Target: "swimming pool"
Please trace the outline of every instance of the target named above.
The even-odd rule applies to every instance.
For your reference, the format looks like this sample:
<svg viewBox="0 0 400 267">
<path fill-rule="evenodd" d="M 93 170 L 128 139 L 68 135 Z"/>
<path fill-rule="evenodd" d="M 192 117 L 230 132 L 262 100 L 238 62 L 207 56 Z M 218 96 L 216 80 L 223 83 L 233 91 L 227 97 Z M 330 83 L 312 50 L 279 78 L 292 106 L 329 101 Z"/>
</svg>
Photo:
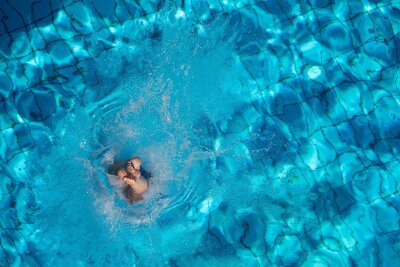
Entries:
<svg viewBox="0 0 400 267">
<path fill-rule="evenodd" d="M 58 0 L 54 1 L 29 1 L 22 5 L 7 1 L 0 3 L 0 54 L 0 161 L 1 165 L 0 266 L 290 266 L 294 265 L 313 266 L 392 266 L 400 260 L 399 218 L 400 200 L 399 136 L 400 131 L 399 104 L 399 1 L 262 1 L 240 0 L 142 1 Z M 116 159 L 125 159 L 140 154 L 145 168 L 153 172 L 150 188 L 144 202 L 131 206 L 124 202 L 110 185 L 107 167 Z"/>
</svg>

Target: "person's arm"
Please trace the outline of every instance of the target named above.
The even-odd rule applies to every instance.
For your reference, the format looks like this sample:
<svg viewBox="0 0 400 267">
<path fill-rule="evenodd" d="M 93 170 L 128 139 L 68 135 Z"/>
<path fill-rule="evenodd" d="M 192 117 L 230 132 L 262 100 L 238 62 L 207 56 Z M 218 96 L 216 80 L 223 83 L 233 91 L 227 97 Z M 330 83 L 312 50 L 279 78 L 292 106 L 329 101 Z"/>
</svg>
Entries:
<svg viewBox="0 0 400 267">
<path fill-rule="evenodd" d="M 147 181 L 141 177 L 137 178 L 135 180 L 127 178 L 124 178 L 124 183 L 130 187 L 135 193 L 140 194 L 146 191 L 148 187 Z"/>
</svg>

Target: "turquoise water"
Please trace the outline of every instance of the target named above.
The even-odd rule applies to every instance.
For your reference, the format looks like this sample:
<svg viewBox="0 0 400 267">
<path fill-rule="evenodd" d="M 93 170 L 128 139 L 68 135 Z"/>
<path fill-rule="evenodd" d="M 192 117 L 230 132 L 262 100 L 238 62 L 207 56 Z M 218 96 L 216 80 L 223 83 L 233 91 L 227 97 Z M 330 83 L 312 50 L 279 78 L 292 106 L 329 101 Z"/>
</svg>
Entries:
<svg viewBox="0 0 400 267">
<path fill-rule="evenodd" d="M 400 1 L 232 1 L 228 0 L 168 1 L 86 1 L 27 1 L 23 4 L 2 0 L 0 4 L 0 167 L 0 266 L 396 266 L 400 260 L 399 216 L 400 160 L 399 33 Z M 107 168 L 115 160 L 128 158 L 140 154 L 145 169 L 152 173 L 150 188 L 142 203 L 131 206 L 126 204 L 111 185 Z"/>
</svg>

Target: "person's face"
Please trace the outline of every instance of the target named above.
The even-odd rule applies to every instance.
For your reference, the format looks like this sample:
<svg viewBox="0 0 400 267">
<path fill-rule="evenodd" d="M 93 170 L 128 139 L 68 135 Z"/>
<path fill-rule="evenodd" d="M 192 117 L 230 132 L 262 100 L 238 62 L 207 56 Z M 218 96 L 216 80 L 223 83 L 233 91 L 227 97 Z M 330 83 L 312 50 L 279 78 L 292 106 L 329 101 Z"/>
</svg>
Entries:
<svg viewBox="0 0 400 267">
<path fill-rule="evenodd" d="M 135 169 L 140 170 L 140 166 L 142 162 L 140 158 L 136 157 L 137 158 L 134 158 L 128 161 L 127 164 L 129 164 L 127 165 L 132 164 L 132 167 Z"/>
<path fill-rule="evenodd" d="M 127 161 L 127 166 L 126 167 L 128 171 L 128 172 L 132 173 L 135 169 L 133 162 L 129 161 L 128 163 Z"/>
<path fill-rule="evenodd" d="M 133 175 L 133 176 L 137 178 L 140 177 L 141 174 L 139 170 L 135 169 L 133 166 L 133 164 L 128 163 L 127 169 L 129 173 Z"/>
<path fill-rule="evenodd" d="M 127 167 L 128 172 L 131 173 L 135 170 L 131 164 L 130 163 Z"/>
</svg>

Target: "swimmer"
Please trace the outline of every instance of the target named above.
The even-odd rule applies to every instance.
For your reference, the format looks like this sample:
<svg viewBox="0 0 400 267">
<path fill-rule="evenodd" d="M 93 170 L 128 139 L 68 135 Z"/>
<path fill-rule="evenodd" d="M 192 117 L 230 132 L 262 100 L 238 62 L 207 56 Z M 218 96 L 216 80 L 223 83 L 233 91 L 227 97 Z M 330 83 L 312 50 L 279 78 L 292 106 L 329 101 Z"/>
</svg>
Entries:
<svg viewBox="0 0 400 267">
<path fill-rule="evenodd" d="M 123 191 L 126 198 L 132 203 L 143 199 L 142 194 L 146 192 L 148 188 L 148 184 L 141 174 L 140 170 L 141 162 L 141 158 L 132 158 L 134 159 L 128 160 L 126 169 L 124 168 L 118 168 L 117 174 L 120 180 L 124 183 L 125 187 Z"/>
</svg>

